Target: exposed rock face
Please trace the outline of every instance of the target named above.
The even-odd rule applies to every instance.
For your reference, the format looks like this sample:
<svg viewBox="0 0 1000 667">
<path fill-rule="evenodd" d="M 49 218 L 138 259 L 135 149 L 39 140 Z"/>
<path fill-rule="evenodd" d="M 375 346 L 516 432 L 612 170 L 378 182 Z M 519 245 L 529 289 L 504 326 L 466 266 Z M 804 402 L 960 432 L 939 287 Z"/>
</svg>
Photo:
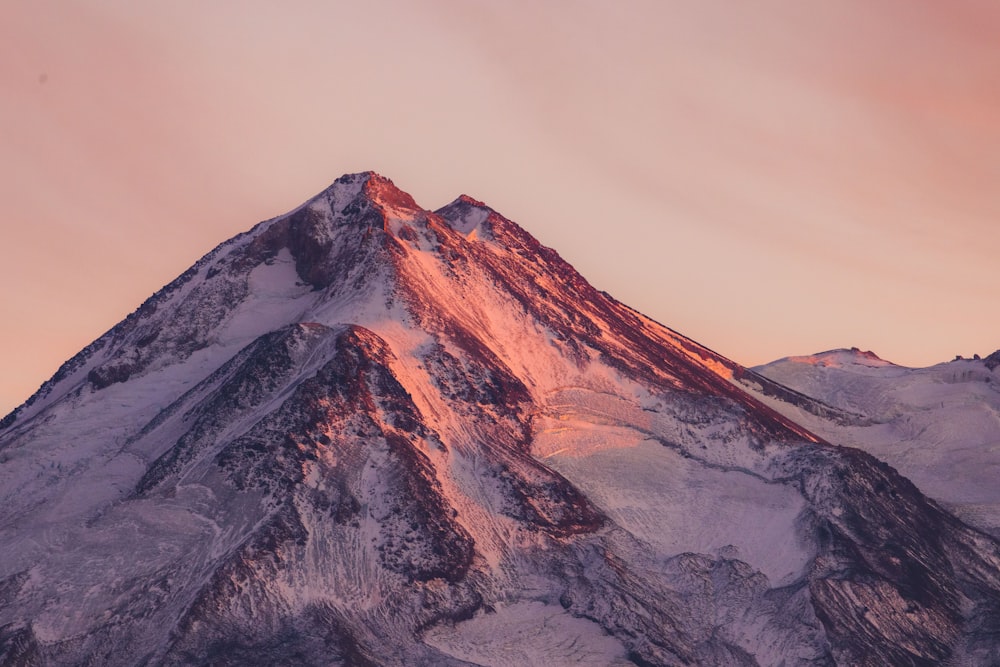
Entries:
<svg viewBox="0 0 1000 667">
<path fill-rule="evenodd" d="M 987 356 L 983 361 L 985 366 L 991 371 L 995 370 L 1000 364 L 1000 350 L 998 350 L 993 353 Z"/>
<path fill-rule="evenodd" d="M 947 514 L 891 468 L 858 451 L 834 446 L 746 393 L 740 382 L 767 386 L 816 414 L 851 421 L 857 414 L 782 388 L 598 292 L 553 251 L 483 203 L 464 196 L 436 212 L 424 210 L 385 178 L 370 173 L 345 176 L 301 207 L 222 244 L 66 365 L 30 400 L 5 419 L 0 437 L 0 659 L 4 664 L 207 665 L 421 665 L 522 664 L 665 665 L 882 665 L 981 664 L 997 657 L 1000 550 L 994 541 Z"/>
</svg>

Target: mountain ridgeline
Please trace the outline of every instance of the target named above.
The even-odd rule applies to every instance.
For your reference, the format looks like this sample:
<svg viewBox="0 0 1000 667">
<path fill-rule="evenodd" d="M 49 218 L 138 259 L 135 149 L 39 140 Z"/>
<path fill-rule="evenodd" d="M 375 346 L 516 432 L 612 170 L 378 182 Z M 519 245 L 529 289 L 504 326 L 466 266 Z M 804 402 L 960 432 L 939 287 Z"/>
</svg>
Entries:
<svg viewBox="0 0 1000 667">
<path fill-rule="evenodd" d="M 954 517 L 884 462 L 820 436 L 774 408 L 778 399 L 842 425 L 870 424 L 857 410 L 812 398 L 732 362 L 597 291 L 555 252 L 482 202 L 463 196 L 437 211 L 424 210 L 383 176 L 366 173 L 344 176 L 304 205 L 223 243 L 74 358 L 0 425 L 0 664 L 21 665 L 980 665 L 1000 661 L 1000 544 Z"/>
</svg>

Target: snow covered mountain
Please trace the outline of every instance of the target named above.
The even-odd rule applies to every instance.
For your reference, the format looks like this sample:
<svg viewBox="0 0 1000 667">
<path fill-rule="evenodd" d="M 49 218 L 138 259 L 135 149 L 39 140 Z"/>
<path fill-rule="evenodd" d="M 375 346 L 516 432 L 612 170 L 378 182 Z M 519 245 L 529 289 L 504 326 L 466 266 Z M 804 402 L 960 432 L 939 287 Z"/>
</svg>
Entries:
<svg viewBox="0 0 1000 667">
<path fill-rule="evenodd" d="M 833 446 L 740 387 L 755 374 L 598 292 L 556 254 L 489 207 L 464 195 L 436 212 L 426 211 L 384 177 L 366 173 L 345 176 L 303 206 L 220 245 L 67 364 L 0 426 L 0 663 L 23 665 L 880 665 L 985 664 L 1000 660 L 1000 544 L 929 501 L 894 469 L 859 450 Z M 850 421 L 855 411 L 798 396 L 798 401 Z M 771 382 L 770 393 L 795 394 Z"/>
<path fill-rule="evenodd" d="M 805 394 L 843 413 L 854 415 L 852 420 L 835 419 L 787 400 L 771 402 L 772 406 L 830 440 L 866 450 L 895 467 L 926 493 L 965 521 L 1000 538 L 1000 402 L 1000 350 L 984 359 L 959 359 L 927 368 L 909 369 L 880 359 L 874 354 L 854 349 L 831 351 L 804 357 L 791 357 L 754 369 L 759 375 Z"/>
</svg>

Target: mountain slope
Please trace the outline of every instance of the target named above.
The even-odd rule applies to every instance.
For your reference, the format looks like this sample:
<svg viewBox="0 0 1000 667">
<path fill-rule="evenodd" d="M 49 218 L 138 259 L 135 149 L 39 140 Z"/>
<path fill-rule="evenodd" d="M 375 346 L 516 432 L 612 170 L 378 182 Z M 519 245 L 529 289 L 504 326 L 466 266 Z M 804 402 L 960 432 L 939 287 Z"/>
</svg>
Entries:
<svg viewBox="0 0 1000 667">
<path fill-rule="evenodd" d="M 554 252 L 481 202 L 464 196 L 434 213 L 423 209 L 385 178 L 366 173 L 345 176 L 301 207 L 222 244 L 72 360 L 4 422 L 0 435 L 0 591 L 0 662 L 27 664 L 315 664 L 390 665 L 639 664 L 978 664 L 996 657 L 1000 547 L 927 500 L 891 468 L 856 450 L 837 448 L 755 399 L 732 381 L 748 371 L 598 292 Z"/>
<path fill-rule="evenodd" d="M 926 368 L 913 369 L 901 367 L 855 350 L 838 350 L 805 357 L 790 357 L 755 369 L 758 374 L 859 416 L 854 422 L 832 420 L 827 416 L 790 409 L 788 401 L 771 403 L 828 438 L 860 448 L 895 466 L 922 490 L 968 522 L 1000 537 L 1000 495 L 996 483 L 1000 470 L 1000 374 L 996 372 L 995 354 L 985 359 L 960 359 Z"/>
</svg>

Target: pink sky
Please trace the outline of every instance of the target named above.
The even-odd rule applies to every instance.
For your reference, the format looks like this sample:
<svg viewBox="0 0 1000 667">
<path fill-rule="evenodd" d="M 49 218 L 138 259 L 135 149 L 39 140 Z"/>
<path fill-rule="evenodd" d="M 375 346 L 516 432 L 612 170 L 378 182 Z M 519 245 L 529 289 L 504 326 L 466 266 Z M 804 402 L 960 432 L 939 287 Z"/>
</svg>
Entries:
<svg viewBox="0 0 1000 667">
<path fill-rule="evenodd" d="M 0 414 L 24 400 L 67 359 L 219 242 L 304 201 L 342 173 L 373 169 L 391 178 L 425 207 L 436 208 L 464 192 L 486 201 L 561 253 L 599 288 L 745 365 L 842 346 L 858 346 L 905 365 L 923 365 L 1000 348 L 997 259 L 1000 237 L 1000 7 L 991 0 L 844 0 L 805 4 L 799 0 L 643 2 L 337 2 L 65 0 L 59 3 L 13 0 L 0 4 L 0 143 L 0 197 L 5 209 L 0 235 Z"/>
</svg>

